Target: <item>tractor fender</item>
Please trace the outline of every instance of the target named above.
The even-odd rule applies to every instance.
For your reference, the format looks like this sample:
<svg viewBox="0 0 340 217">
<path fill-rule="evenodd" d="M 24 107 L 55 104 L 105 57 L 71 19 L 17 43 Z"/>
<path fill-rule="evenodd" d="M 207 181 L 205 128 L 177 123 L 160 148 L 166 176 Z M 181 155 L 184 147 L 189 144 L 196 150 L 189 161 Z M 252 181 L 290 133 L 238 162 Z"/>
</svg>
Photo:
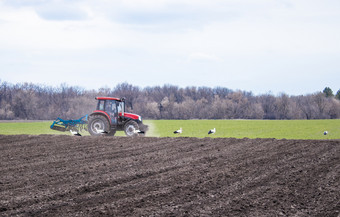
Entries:
<svg viewBox="0 0 340 217">
<path fill-rule="evenodd" d="M 111 123 L 111 119 L 109 115 L 105 112 L 100 110 L 97 110 L 93 112 L 88 116 L 90 117 L 94 115 L 101 115 L 107 118 L 109 122 L 110 123 Z"/>
</svg>

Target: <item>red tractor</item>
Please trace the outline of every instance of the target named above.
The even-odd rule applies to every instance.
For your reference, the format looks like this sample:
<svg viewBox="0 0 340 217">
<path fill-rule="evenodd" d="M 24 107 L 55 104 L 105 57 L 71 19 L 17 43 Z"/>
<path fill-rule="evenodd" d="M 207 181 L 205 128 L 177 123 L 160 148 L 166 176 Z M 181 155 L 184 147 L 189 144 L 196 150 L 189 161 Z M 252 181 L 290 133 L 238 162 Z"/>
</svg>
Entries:
<svg viewBox="0 0 340 217">
<path fill-rule="evenodd" d="M 143 136 L 148 129 L 148 126 L 143 124 L 141 116 L 134 114 L 125 112 L 125 98 L 101 97 L 95 97 L 98 101 L 96 110 L 91 114 L 83 117 L 77 120 L 64 120 L 59 118 L 51 124 L 51 129 L 62 131 L 69 130 L 72 134 L 76 135 L 80 135 L 79 131 L 83 130 L 87 130 L 92 136 L 105 135 L 110 136 L 114 136 L 117 131 L 124 131 L 127 136 L 132 137 L 139 136 Z"/>
</svg>

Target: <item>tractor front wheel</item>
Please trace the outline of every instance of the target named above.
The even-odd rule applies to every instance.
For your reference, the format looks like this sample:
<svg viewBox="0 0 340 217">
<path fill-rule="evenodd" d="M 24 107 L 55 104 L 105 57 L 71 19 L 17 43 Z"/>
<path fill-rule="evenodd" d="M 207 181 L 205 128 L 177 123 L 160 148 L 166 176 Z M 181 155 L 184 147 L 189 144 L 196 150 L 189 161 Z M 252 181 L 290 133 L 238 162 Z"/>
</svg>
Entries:
<svg viewBox="0 0 340 217">
<path fill-rule="evenodd" d="M 134 121 L 129 121 L 125 124 L 124 129 L 124 131 L 126 135 L 126 136 L 131 137 L 137 137 L 138 135 L 137 130 L 138 132 L 139 128 L 138 124 Z"/>
<path fill-rule="evenodd" d="M 89 117 L 88 128 L 89 133 L 93 136 L 105 135 L 106 136 L 112 136 L 116 133 L 115 132 L 113 129 L 111 133 L 111 131 L 109 122 L 106 117 L 105 117 L 101 115 L 93 115 Z"/>
</svg>

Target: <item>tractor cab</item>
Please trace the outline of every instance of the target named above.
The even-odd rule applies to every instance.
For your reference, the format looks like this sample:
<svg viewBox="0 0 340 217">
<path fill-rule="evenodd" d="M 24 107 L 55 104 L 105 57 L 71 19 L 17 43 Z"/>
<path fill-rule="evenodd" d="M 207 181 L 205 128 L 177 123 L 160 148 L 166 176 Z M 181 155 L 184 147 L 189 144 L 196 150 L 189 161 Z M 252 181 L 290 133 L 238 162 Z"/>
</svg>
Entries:
<svg viewBox="0 0 340 217">
<path fill-rule="evenodd" d="M 94 113 L 97 112 L 105 114 L 110 121 L 111 126 L 112 125 L 116 125 L 122 122 L 122 117 L 124 116 L 125 110 L 125 100 L 124 98 L 120 99 L 118 98 L 104 97 L 99 97 L 95 98 L 98 100 L 96 111 L 94 111 Z"/>
</svg>

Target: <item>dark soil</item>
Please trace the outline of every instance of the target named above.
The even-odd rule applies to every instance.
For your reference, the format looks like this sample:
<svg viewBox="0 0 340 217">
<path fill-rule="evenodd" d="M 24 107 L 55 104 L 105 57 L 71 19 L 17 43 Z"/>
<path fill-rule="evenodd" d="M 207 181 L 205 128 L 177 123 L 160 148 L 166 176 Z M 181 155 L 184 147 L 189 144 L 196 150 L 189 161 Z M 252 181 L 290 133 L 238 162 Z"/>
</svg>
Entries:
<svg viewBox="0 0 340 217">
<path fill-rule="evenodd" d="M 340 216 L 340 141 L 332 141 L 256 139 L 164 138 L 88 137 L 79 137 L 48 135 L 33 136 L 23 135 L 8 136 L 0 135 L 0 216 L 96 216 L 100 215 L 119 216 L 336 216 Z"/>
</svg>

